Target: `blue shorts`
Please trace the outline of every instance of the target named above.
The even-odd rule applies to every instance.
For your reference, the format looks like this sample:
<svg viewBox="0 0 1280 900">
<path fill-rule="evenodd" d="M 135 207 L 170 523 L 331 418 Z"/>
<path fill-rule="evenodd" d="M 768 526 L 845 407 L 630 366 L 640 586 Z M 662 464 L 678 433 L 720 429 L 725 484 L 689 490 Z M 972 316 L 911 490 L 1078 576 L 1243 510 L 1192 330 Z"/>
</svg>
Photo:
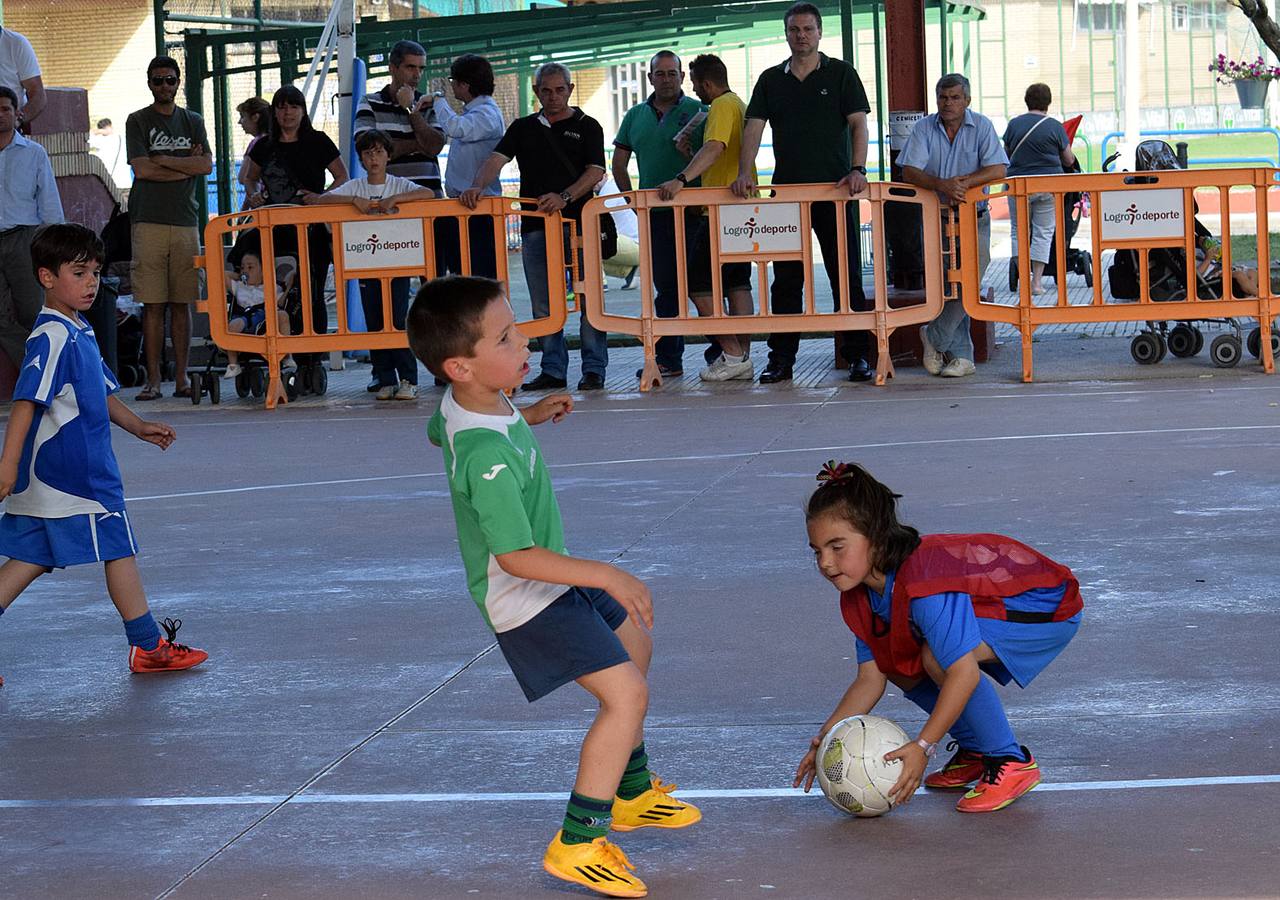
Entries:
<svg viewBox="0 0 1280 900">
<path fill-rule="evenodd" d="M 107 561 L 137 555 L 138 549 L 126 512 L 122 510 L 118 512 L 86 514 L 57 518 L 44 518 L 4 513 L 0 518 L 0 555 L 49 568 L 62 568 L 73 565 Z"/>
<path fill-rule="evenodd" d="M 497 642 L 526 697 L 531 702 L 582 676 L 627 662 L 631 659 L 615 632 L 627 618 L 626 610 L 612 597 L 600 589 L 575 587 L 568 590 L 532 619 L 519 627 L 496 635 Z"/>
<path fill-rule="evenodd" d="M 243 334 L 259 334 L 265 323 L 265 309 L 262 305 L 247 308 L 236 306 L 233 310 L 229 323 L 239 318 L 246 323 Z"/>
</svg>

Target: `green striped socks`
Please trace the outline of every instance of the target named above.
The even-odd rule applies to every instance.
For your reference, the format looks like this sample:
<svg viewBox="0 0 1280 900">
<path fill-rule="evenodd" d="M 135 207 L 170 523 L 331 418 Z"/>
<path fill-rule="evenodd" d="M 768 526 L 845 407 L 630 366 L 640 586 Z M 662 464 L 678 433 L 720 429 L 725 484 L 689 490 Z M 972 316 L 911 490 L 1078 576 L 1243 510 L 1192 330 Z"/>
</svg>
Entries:
<svg viewBox="0 0 1280 900">
<path fill-rule="evenodd" d="M 643 741 L 632 753 L 620 782 L 617 792 L 617 796 L 624 800 L 631 800 L 648 790 L 651 785 L 651 777 L 648 767 L 648 759 Z"/>
<path fill-rule="evenodd" d="M 571 792 L 562 827 L 561 842 L 568 845 L 588 843 L 607 834 L 611 824 L 612 800 L 600 800 Z"/>
</svg>

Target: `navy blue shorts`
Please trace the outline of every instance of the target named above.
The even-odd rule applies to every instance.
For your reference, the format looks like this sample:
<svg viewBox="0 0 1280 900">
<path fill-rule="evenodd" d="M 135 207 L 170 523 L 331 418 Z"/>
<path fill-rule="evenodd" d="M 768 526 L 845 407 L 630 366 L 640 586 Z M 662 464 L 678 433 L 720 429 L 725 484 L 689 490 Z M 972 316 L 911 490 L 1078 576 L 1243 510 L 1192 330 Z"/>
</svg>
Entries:
<svg viewBox="0 0 1280 900">
<path fill-rule="evenodd" d="M 245 308 L 237 305 L 233 311 L 228 324 L 232 321 L 239 319 L 245 322 L 244 333 L 249 334 L 257 334 L 262 333 L 265 323 L 265 307 L 261 305 Z"/>
<path fill-rule="evenodd" d="M 532 619 L 519 627 L 496 635 L 497 642 L 526 697 L 531 702 L 582 676 L 630 661 L 630 657 L 615 632 L 627 618 L 626 610 L 610 595 L 600 589 L 575 587 L 568 590 Z"/>
</svg>

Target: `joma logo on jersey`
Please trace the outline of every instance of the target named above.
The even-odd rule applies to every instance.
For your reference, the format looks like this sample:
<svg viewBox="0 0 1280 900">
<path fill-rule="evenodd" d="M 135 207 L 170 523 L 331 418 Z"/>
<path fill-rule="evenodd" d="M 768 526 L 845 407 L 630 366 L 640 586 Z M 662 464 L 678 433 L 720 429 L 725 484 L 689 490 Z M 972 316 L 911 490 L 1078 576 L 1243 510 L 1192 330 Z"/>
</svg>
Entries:
<svg viewBox="0 0 1280 900">
<path fill-rule="evenodd" d="M 496 464 L 491 468 L 489 472 L 482 474 L 482 478 L 488 481 L 494 480 L 502 470 L 507 468 L 507 464 Z"/>
</svg>

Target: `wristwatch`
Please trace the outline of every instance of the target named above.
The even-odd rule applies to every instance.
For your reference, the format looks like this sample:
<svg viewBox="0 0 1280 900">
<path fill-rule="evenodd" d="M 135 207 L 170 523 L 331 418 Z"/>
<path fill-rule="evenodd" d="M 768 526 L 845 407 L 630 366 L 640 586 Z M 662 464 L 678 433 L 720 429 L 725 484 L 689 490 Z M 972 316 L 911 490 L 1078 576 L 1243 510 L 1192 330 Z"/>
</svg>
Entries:
<svg viewBox="0 0 1280 900">
<path fill-rule="evenodd" d="M 573 201 L 573 198 L 571 194 L 568 190 L 560 192 L 559 196 L 566 205 L 570 205 Z"/>
<path fill-rule="evenodd" d="M 688 187 L 688 181 L 686 177 L 683 172 L 676 174 L 675 179 L 683 185 Z"/>
<path fill-rule="evenodd" d="M 915 742 L 925 753 L 928 759 L 932 759 L 935 755 L 937 751 L 937 742 L 930 743 L 921 738 L 917 738 Z"/>
<path fill-rule="evenodd" d="M 859 172 L 865 176 L 867 173 L 867 169 L 865 165 L 852 166 L 852 171 Z"/>
</svg>

